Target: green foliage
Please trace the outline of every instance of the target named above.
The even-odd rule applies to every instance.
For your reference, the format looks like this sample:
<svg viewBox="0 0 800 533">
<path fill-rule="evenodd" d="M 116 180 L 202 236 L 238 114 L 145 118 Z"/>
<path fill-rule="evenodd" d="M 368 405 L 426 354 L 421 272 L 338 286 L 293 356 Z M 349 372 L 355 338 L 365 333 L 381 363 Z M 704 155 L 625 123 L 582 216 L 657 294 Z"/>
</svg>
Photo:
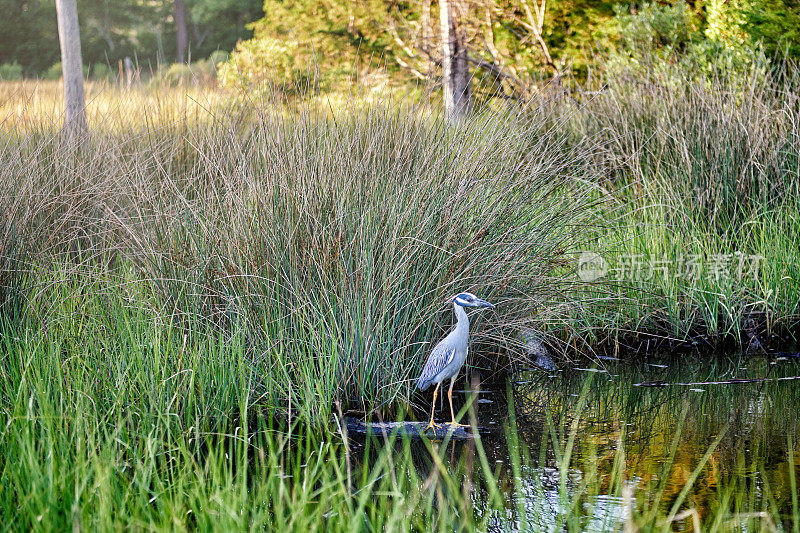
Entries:
<svg viewBox="0 0 800 533">
<path fill-rule="evenodd" d="M 229 84 L 252 85 L 252 79 L 261 79 L 270 60 L 276 61 L 273 77 L 288 84 L 303 83 L 304 73 L 317 68 L 314 76 L 326 89 L 340 88 L 329 81 L 381 63 L 389 67 L 390 81 L 404 83 L 413 77 L 396 59 L 405 57 L 406 51 L 392 33 L 399 25 L 419 34 L 420 4 L 403 2 L 392 4 L 371 0 L 362 2 L 290 0 L 186 0 L 190 58 L 205 58 L 215 50 L 229 51 L 253 35 L 264 43 L 241 44 L 241 53 L 248 57 L 235 61 L 224 77 Z M 553 0 L 546 3 L 543 36 L 558 68 L 575 72 L 582 78 L 603 67 L 608 55 L 630 54 L 632 46 L 641 52 L 650 40 L 659 49 L 658 60 L 665 60 L 667 51 L 690 51 L 709 72 L 718 64 L 736 66 L 751 61 L 760 43 L 771 57 L 780 50 L 797 59 L 800 48 L 800 8 L 785 0 L 702 0 L 687 7 L 682 0 L 658 4 L 613 1 Z M 83 54 L 85 64 L 107 63 L 113 68 L 123 57 L 133 57 L 144 72 L 175 60 L 176 44 L 172 1 L 144 2 L 137 0 L 78 0 Z M 59 57 L 53 0 L 0 0 L 0 10 L 8 15 L 0 21 L 0 63 L 19 62 L 25 75 L 43 74 Z M 519 22 L 527 17 L 518 0 L 499 0 L 492 3 L 471 4 L 466 17 L 475 21 L 470 33 L 476 54 L 485 54 L 486 29 L 480 27 L 488 13 L 493 13 L 492 40 L 502 62 L 534 80 L 551 75 L 536 41 Z M 433 35 L 438 33 L 435 1 L 431 18 Z"/>
<path fill-rule="evenodd" d="M 708 39 L 733 46 L 749 44 L 750 38 L 743 28 L 745 20 L 743 14 L 743 5 L 748 0 L 707 0 L 703 1 L 705 27 L 704 34 Z M 754 4 L 759 2 L 755 0 Z"/>
<path fill-rule="evenodd" d="M 548 1 L 542 34 L 558 68 L 576 73 L 580 79 L 604 68 L 638 69 L 650 76 L 667 76 L 670 69 L 688 69 L 699 77 L 712 79 L 729 71 L 746 70 L 762 56 L 762 41 L 768 54 L 776 49 L 776 33 L 781 30 L 784 44 L 791 53 L 794 28 L 790 28 L 796 9 L 756 0 L 731 2 L 708 0 L 688 6 L 683 0 L 665 3 L 592 2 Z M 241 44 L 231 63 L 222 77 L 229 86 L 252 86 L 259 80 L 270 79 L 290 86 L 302 82 L 303 73 L 313 70 L 316 80 L 353 70 L 351 65 L 373 63 L 377 55 L 388 66 L 391 77 L 402 82 L 427 72 L 430 66 L 421 51 L 411 50 L 420 34 L 421 13 L 419 4 L 400 3 L 387 10 L 385 5 L 370 2 L 346 5 L 332 0 L 324 3 L 295 1 L 283 2 L 268 0 L 265 4 L 265 17 L 254 25 L 254 40 Z M 518 2 L 504 0 L 485 4 L 470 4 L 461 21 L 470 35 L 474 55 L 504 66 L 516 76 L 535 81 L 552 76 L 551 68 L 545 64 L 540 46 L 523 25 L 527 14 Z M 476 73 L 477 79 L 488 75 L 491 85 L 494 75 L 492 70 Z M 486 39 L 491 39 L 491 54 L 486 54 Z M 434 23 L 430 30 L 435 37 L 439 30 Z"/>
<path fill-rule="evenodd" d="M 0 57 L 0 64 L 5 63 L 18 62 L 23 68 L 23 72 L 28 75 L 33 75 L 44 71 L 60 58 L 56 20 L 55 4 L 53 0 L 0 0 Z"/>
<path fill-rule="evenodd" d="M 252 36 L 252 30 L 248 28 L 249 24 L 256 20 L 263 15 L 263 0 L 187 0 L 186 4 L 190 20 L 190 48 L 194 57 L 205 57 L 217 50 L 226 51 L 232 50 L 238 41 Z"/>
<path fill-rule="evenodd" d="M 260 88 L 273 83 L 281 86 L 285 91 L 299 84 L 299 71 L 296 59 L 297 51 L 290 43 L 286 43 L 264 36 L 258 37 L 238 44 L 228 61 L 219 67 L 219 79 L 223 86 L 239 90 L 246 91 Z"/>
<path fill-rule="evenodd" d="M 185 86 L 189 84 L 211 85 L 216 80 L 219 67 L 224 64 L 228 56 L 227 52 L 221 51 L 215 51 L 208 58 L 196 61 L 189 64 L 172 64 L 168 68 L 164 69 L 151 79 L 150 83 L 153 85 L 172 86 Z"/>
<path fill-rule="evenodd" d="M 616 36 L 614 26 L 615 9 L 620 2 L 601 0 L 553 0 L 545 3 L 547 8 L 543 30 L 544 36 L 554 57 L 560 65 L 575 70 L 583 78 L 588 72 L 588 68 L 597 69 L 596 61 L 601 54 L 615 46 Z M 513 35 L 508 37 L 514 39 Z"/>
<path fill-rule="evenodd" d="M 141 66 L 154 68 L 159 64 L 172 62 L 176 55 L 176 30 L 174 24 L 174 5 L 173 1 L 145 2 L 134 0 L 78 0 L 82 26 L 82 47 L 85 60 L 89 62 L 109 62 L 113 65 L 126 56 L 137 59 Z M 252 35 L 245 26 L 260 15 L 260 0 L 185 0 L 187 16 L 188 51 L 192 59 L 203 58 L 218 49 L 227 51 L 232 49 L 238 40 Z"/>
<path fill-rule="evenodd" d="M 216 50 L 210 54 L 207 59 L 209 63 L 215 69 L 228 60 L 229 54 L 223 50 Z"/>
<path fill-rule="evenodd" d="M 776 54 L 780 56 L 786 54 L 796 60 L 800 59 L 800 5 L 790 0 L 754 0 L 745 3 L 742 8 L 743 26 L 753 41 L 762 42 L 770 55 Z"/>
<path fill-rule="evenodd" d="M 162 79 L 167 85 L 175 86 L 184 85 L 192 81 L 193 73 L 189 65 L 176 63 L 169 66 Z"/>
<path fill-rule="evenodd" d="M 617 24 L 618 47 L 610 52 L 607 68 L 614 72 L 633 72 L 638 77 L 660 80 L 673 78 L 674 73 L 685 69 L 684 61 L 688 57 L 694 57 L 692 50 L 694 43 L 699 41 L 698 21 L 683 2 L 678 2 L 674 5 L 647 4 L 635 10 L 617 8 L 615 20 Z"/>
<path fill-rule="evenodd" d="M 254 31 L 254 38 L 239 44 L 219 75 L 224 85 L 231 87 L 245 87 L 264 86 L 265 80 L 289 93 L 316 84 L 322 84 L 329 88 L 331 83 L 338 79 L 346 85 L 354 74 L 368 65 L 391 64 L 391 49 L 386 28 L 390 13 L 385 3 L 375 0 L 354 3 L 326 0 L 322 2 L 305 0 L 265 0 L 264 5 L 264 17 L 250 26 Z"/>
<path fill-rule="evenodd" d="M 5 63 L 0 66 L 0 80 L 8 81 L 12 81 L 21 79 L 22 77 L 23 70 L 21 65 L 15 61 L 11 63 Z"/>
<path fill-rule="evenodd" d="M 177 53 L 172 1 L 145 2 L 138 0 L 78 0 L 78 11 L 80 20 L 82 57 L 85 65 L 110 64 L 113 71 L 120 60 L 128 56 L 137 61 L 140 68 L 155 70 L 158 64 L 171 62 Z M 0 21 L 0 63 L 19 62 L 26 76 L 34 77 L 38 75 L 53 76 L 54 72 L 46 74 L 48 69 L 61 58 L 57 33 L 55 4 L 53 0 L 0 0 L 0 10 L 4 15 Z M 216 50 L 227 51 L 232 50 L 237 41 L 252 35 L 246 26 L 261 15 L 261 0 L 185 0 L 188 16 L 189 52 L 193 58 L 205 58 Z M 101 78 L 107 77 L 108 72 L 103 71 Z"/>
<path fill-rule="evenodd" d="M 749 38 L 740 27 L 741 19 L 733 15 L 734 11 L 725 4 L 713 0 L 706 5 L 705 17 L 701 17 L 680 0 L 672 5 L 646 4 L 635 10 L 618 10 L 616 17 L 619 46 L 611 51 L 605 64 L 611 71 L 619 73 L 628 72 L 658 83 L 666 83 L 687 78 L 706 81 L 710 86 L 721 81 L 741 78 L 740 74 L 746 72 L 763 77 L 769 67 L 759 46 L 750 44 Z"/>
<path fill-rule="evenodd" d="M 101 62 L 99 63 L 95 63 L 91 68 L 91 77 L 97 80 L 110 80 L 115 77 L 115 73 L 107 63 Z"/>
<path fill-rule="evenodd" d="M 673 52 L 685 50 L 697 33 L 697 23 L 684 2 L 678 2 L 674 5 L 645 4 L 642 8 L 629 12 L 618 10 L 616 14 L 622 50 L 635 57 L 646 56 L 649 51 L 655 51 L 658 55 L 668 56 Z"/>
<path fill-rule="evenodd" d="M 62 63 L 59 61 L 46 70 L 41 77 L 48 80 L 56 80 L 62 78 Z M 91 72 L 94 76 L 93 70 L 91 70 L 88 64 L 83 64 L 83 74 L 84 78 L 89 78 Z M 100 65 L 100 70 L 101 74 L 106 74 L 111 73 L 105 64 L 98 64 L 96 67 Z M 98 78 L 102 78 L 105 76 L 97 76 Z"/>
<path fill-rule="evenodd" d="M 62 74 L 62 65 L 60 61 L 53 65 L 45 71 L 42 77 L 45 79 L 53 80 L 57 80 L 61 78 Z"/>
</svg>

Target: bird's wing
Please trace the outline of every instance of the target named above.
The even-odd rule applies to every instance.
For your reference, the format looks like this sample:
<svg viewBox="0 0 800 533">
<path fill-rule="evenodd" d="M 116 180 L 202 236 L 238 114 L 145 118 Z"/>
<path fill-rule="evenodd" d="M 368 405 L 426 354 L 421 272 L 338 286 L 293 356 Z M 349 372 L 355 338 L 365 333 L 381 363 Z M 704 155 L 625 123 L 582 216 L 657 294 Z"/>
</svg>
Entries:
<svg viewBox="0 0 800 533">
<path fill-rule="evenodd" d="M 426 389 L 430 384 L 431 380 L 445 368 L 455 357 L 456 351 L 454 347 L 448 346 L 445 342 L 440 342 L 433 349 L 424 367 L 420 376 L 417 381 L 417 386 L 422 390 Z"/>
</svg>

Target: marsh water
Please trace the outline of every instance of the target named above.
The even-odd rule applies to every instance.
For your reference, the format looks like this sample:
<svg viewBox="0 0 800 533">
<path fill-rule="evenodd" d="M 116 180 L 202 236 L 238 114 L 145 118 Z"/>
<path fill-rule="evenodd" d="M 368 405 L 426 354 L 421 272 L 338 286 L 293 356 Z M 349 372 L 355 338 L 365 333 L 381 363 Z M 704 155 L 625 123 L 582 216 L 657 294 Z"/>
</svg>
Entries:
<svg viewBox="0 0 800 533">
<path fill-rule="evenodd" d="M 459 405 L 470 397 L 478 424 L 486 429 L 479 442 L 411 443 L 417 469 L 423 478 L 439 469 L 431 460 L 431 447 L 444 458 L 445 468 L 460 476 L 460 486 L 470 488 L 476 512 L 481 512 L 483 502 L 501 492 L 502 510 L 494 509 L 487 523 L 498 530 L 518 529 L 559 530 L 571 524 L 573 530 L 602 531 L 617 529 L 632 518 L 669 530 L 691 530 L 710 521 L 723 529 L 754 530 L 781 528 L 792 531 L 798 520 L 798 482 L 800 478 L 800 379 L 800 359 L 796 353 L 752 357 L 732 355 L 664 357 L 623 364 L 609 359 L 593 366 L 546 373 L 535 369 L 509 377 L 506 385 L 459 392 Z M 500 482 L 491 491 L 475 481 L 490 470 Z M 449 413 L 446 402 L 436 418 L 447 420 Z"/>
</svg>

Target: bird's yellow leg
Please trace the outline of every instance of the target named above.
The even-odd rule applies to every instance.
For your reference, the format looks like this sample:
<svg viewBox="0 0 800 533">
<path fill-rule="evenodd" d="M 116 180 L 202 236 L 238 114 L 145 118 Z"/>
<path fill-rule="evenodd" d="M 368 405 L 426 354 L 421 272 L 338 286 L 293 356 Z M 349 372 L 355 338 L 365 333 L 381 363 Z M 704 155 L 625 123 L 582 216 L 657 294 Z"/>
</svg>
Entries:
<svg viewBox="0 0 800 533">
<path fill-rule="evenodd" d="M 433 398 L 431 414 L 430 422 L 424 431 L 433 428 L 439 428 L 442 426 L 434 423 L 434 417 L 435 405 L 439 388 L 442 383 L 438 383 L 434 391 Z"/>
<path fill-rule="evenodd" d="M 452 401 L 452 391 L 455 380 L 456 379 L 452 379 L 448 391 L 448 397 L 450 406 L 451 414 L 451 426 L 462 427 L 468 427 L 468 424 L 461 424 L 456 422 L 455 417 Z"/>
</svg>

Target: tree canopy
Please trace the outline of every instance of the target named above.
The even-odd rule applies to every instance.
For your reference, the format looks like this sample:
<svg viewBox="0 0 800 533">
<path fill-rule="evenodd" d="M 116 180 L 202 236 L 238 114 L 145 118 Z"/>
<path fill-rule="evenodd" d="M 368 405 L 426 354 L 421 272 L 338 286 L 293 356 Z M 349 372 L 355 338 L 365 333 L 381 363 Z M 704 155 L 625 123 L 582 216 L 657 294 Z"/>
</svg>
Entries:
<svg viewBox="0 0 800 533">
<path fill-rule="evenodd" d="M 108 65 L 115 68 L 119 60 L 127 56 L 133 58 L 142 66 L 174 62 L 176 55 L 176 33 L 174 19 L 174 0 L 77 0 L 81 30 L 81 46 L 85 65 Z M 56 26 L 55 0 L 0 0 L 0 10 L 4 15 L 0 20 L 0 64 L 16 62 L 20 64 L 27 75 L 43 75 L 60 60 Z M 230 51 L 240 39 L 246 39 L 253 35 L 246 25 L 263 15 L 261 0 L 186 0 L 189 53 L 192 59 L 204 58 L 216 50 Z"/>
<path fill-rule="evenodd" d="M 671 0 L 651 3 L 607 0 L 463 0 L 463 23 L 469 38 L 473 67 L 487 76 L 503 80 L 509 92 L 520 80 L 551 76 L 554 69 L 589 76 L 598 54 L 634 54 L 636 46 L 654 46 L 666 50 L 705 50 L 713 56 L 723 50 L 749 51 L 760 47 L 767 55 L 800 58 L 800 4 L 795 0 Z M 240 83 L 261 76 L 267 68 L 291 81 L 308 69 L 307 59 L 313 56 L 317 67 L 328 75 L 352 71 L 354 64 L 384 63 L 393 81 L 426 77 L 437 69 L 436 47 L 438 0 L 185 0 L 189 58 L 206 58 L 212 51 L 239 49 L 225 75 Z M 114 68 L 120 59 L 129 55 L 143 66 L 174 62 L 177 54 L 174 0 L 78 0 L 84 64 L 94 66 L 105 64 Z M 0 0 L 3 17 L 0 21 L 0 64 L 18 63 L 27 75 L 44 75 L 59 59 L 54 0 Z M 541 18 L 537 7 L 545 6 Z"/>
</svg>

